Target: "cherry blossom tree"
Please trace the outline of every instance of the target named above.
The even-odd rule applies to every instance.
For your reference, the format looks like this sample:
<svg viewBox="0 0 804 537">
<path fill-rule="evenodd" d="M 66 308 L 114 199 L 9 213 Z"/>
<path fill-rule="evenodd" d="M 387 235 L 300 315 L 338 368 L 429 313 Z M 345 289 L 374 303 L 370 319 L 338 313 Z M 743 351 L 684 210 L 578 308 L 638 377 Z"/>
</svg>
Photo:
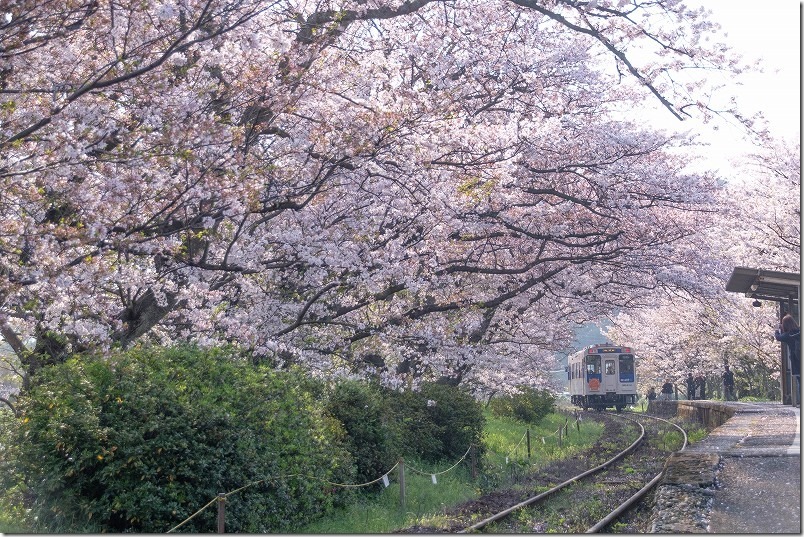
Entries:
<svg viewBox="0 0 804 537">
<path fill-rule="evenodd" d="M 708 397 L 720 389 L 720 377 L 725 363 L 734 367 L 742 378 L 752 384 L 756 395 L 768 396 L 773 382 L 779 379 L 778 344 L 773 343 L 772 322 L 776 315 L 773 306 L 754 307 L 742 297 L 733 295 L 707 301 L 691 296 L 684 300 L 658 302 L 652 309 L 641 309 L 619 314 L 614 323 L 606 332 L 606 336 L 616 341 L 627 341 L 636 349 L 639 362 L 639 383 L 642 394 L 651 386 L 658 387 L 667 379 L 683 388 L 684 380 L 688 373 L 706 378 Z"/>
<path fill-rule="evenodd" d="M 790 272 L 800 272 L 800 147 L 786 142 L 766 138 L 765 144 L 736 163 L 743 175 L 731 182 L 723 192 L 718 225 L 705 232 L 710 273 L 705 275 L 708 282 L 698 294 L 663 298 L 649 307 L 619 314 L 607 335 L 617 341 L 627 341 L 639 351 L 643 388 L 660 383 L 667 378 L 679 383 L 689 371 L 710 376 L 710 383 L 719 384 L 723 364 L 729 363 L 757 394 L 765 396 L 776 389 L 769 384 L 780 379 L 779 344 L 772 335 L 778 324 L 778 305 L 766 302 L 755 308 L 751 299 L 724 291 L 734 266 L 747 266 Z"/>
<path fill-rule="evenodd" d="M 697 233 L 711 224 L 722 183 L 709 174 L 689 172 L 683 150 L 692 141 L 616 119 L 618 111 L 656 99 L 677 119 L 714 112 L 705 108 L 708 71 L 742 68 L 714 38 L 718 28 L 705 15 L 674 1 L 362 0 L 335 2 L 228 0 L 19 2 L 4 6 L 0 44 L 0 273 L 0 331 L 31 374 L 70 353 L 144 341 L 237 342 L 277 365 L 299 362 L 322 374 L 378 373 L 397 383 L 425 376 L 489 386 L 545 382 L 554 350 L 571 341 L 569 325 L 618 308 L 650 303 L 654 292 L 696 291 L 700 242 Z"/>
<path fill-rule="evenodd" d="M 801 217 L 800 144 L 772 139 L 767 141 L 754 153 L 746 156 L 740 164 L 745 174 L 729 189 L 730 197 L 734 201 L 736 217 L 733 223 L 739 235 L 739 244 L 745 247 L 732 250 L 735 262 L 743 266 L 761 265 L 765 269 L 798 272 L 800 268 L 801 242 Z"/>
</svg>

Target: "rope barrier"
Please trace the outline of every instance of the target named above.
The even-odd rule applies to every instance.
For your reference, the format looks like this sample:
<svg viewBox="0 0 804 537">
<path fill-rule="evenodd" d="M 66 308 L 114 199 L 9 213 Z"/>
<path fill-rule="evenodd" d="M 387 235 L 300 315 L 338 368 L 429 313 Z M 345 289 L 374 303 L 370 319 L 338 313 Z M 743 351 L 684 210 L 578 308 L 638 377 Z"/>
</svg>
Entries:
<svg viewBox="0 0 804 537">
<path fill-rule="evenodd" d="M 514 453 L 515 453 L 526 437 L 528 433 L 528 431 L 526 430 L 519 442 L 516 445 L 505 457 L 506 463 L 507 465 L 510 456 Z"/>
<path fill-rule="evenodd" d="M 569 427 L 569 420 L 567 417 L 565 424 L 560 426 L 557 430 L 550 434 L 541 436 L 542 442 L 544 444 L 546 439 L 551 437 L 556 436 L 562 431 L 568 431 Z M 573 425 L 576 425 L 583 420 L 579 415 L 574 421 Z"/>
<path fill-rule="evenodd" d="M 182 526 L 188 522 L 218 500 L 217 496 L 207 504 L 176 526 L 167 531 L 166 533 L 170 533 Z"/>
<path fill-rule="evenodd" d="M 394 466 L 380 477 L 368 482 L 357 484 L 349 484 L 332 482 L 315 476 L 300 474 L 294 474 L 272 478 L 265 478 L 247 484 L 222 495 L 227 498 L 230 496 L 255 485 L 270 481 L 286 480 L 295 477 L 303 477 L 312 480 L 316 480 L 334 486 L 348 488 L 356 488 L 368 486 L 387 479 L 387 476 L 399 466 L 399 461 Z M 427 472 L 408 466 L 410 471 L 423 475 L 429 475 L 433 477 L 442 475 L 456 468 L 460 463 L 464 461 L 471 451 L 472 447 L 471 444 L 466 452 L 457 462 L 447 469 L 440 472 Z M 186 519 L 165 533 L 170 533 L 179 528 L 194 518 L 210 506 L 220 499 L 217 496 Z M 506 462 L 508 461 L 508 457 L 516 451 L 527 436 L 527 430 L 517 444 L 506 457 Z M 547 436 L 547 438 L 558 435 L 564 428 L 568 427 L 569 421 L 567 418 L 567 422 L 553 433 Z M 576 424 L 581 421 L 579 416 L 575 421 Z M 542 436 L 542 443 L 545 443 L 545 436 Z"/>
<path fill-rule="evenodd" d="M 561 427 L 549 435 L 542 435 L 541 437 L 543 445 L 545 443 L 545 439 L 548 438 L 555 436 L 557 436 L 562 427 Z"/>
<path fill-rule="evenodd" d="M 398 461 L 392 468 L 380 477 L 374 480 L 365 483 L 359 484 L 344 484 L 331 482 L 323 479 L 319 478 L 312 477 L 312 479 L 316 479 L 325 483 L 335 486 L 350 488 L 354 488 L 367 486 L 378 482 L 382 480 L 392 472 L 399 466 Z"/>
<path fill-rule="evenodd" d="M 452 470 L 458 466 L 467 456 L 470 452 L 472 448 L 471 444 L 465 453 L 454 465 L 447 469 L 441 472 L 425 472 L 416 469 L 408 465 L 407 468 L 412 471 L 420 474 L 421 475 L 427 475 L 436 476 L 444 474 Z"/>
<path fill-rule="evenodd" d="M 564 425 L 562 425 L 555 431 L 548 435 L 541 435 L 542 444 L 546 444 L 546 439 L 560 435 L 563 430 L 566 435 L 569 429 L 569 419 L 567 418 Z M 509 459 L 511 455 L 515 453 L 522 443 L 527 436 L 528 430 L 523 435 L 519 442 L 514 447 L 505 457 L 506 464 L 508 464 Z M 576 416 L 572 426 L 576 426 L 582 421 L 581 417 L 576 415 Z"/>
<path fill-rule="evenodd" d="M 334 486 L 349 488 L 357 488 L 371 485 L 384 479 L 399 466 L 398 461 L 394 466 L 380 477 L 369 482 L 358 484 L 346 484 L 333 482 L 314 476 L 299 474 L 294 474 L 272 478 L 266 478 L 249 483 L 232 491 L 223 494 L 226 498 L 249 487 L 270 481 L 274 482 L 281 480 L 286 480 L 295 477 L 303 477 L 308 479 L 315 480 Z M 216 497 L 186 519 L 176 526 L 165 532 L 170 533 L 184 525 L 213 504 L 218 501 L 218 497 Z"/>
</svg>

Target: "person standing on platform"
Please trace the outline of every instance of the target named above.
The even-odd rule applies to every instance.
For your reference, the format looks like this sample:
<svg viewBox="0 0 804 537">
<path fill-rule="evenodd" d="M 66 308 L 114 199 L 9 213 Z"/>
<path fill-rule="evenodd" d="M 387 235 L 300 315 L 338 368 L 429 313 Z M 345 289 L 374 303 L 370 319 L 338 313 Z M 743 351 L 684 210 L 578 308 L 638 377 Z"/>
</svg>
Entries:
<svg viewBox="0 0 804 537">
<path fill-rule="evenodd" d="M 790 373 L 795 380 L 793 387 L 796 391 L 796 395 L 795 400 L 796 404 L 800 404 L 800 373 L 801 357 L 800 355 L 801 339 L 800 329 L 793 317 L 787 313 L 781 320 L 780 328 L 776 330 L 774 335 L 775 339 L 786 344 L 787 346 L 788 365 Z"/>
<path fill-rule="evenodd" d="M 734 393 L 734 373 L 730 369 L 728 365 L 725 365 L 725 369 L 722 374 L 722 378 L 724 391 L 724 396 L 726 401 L 731 401 L 735 400 Z"/>
<path fill-rule="evenodd" d="M 647 401 L 652 401 L 656 399 L 657 395 L 654 387 L 652 386 L 651 386 L 648 391 L 645 397 L 649 400 Z"/>
<path fill-rule="evenodd" d="M 660 400 L 671 400 L 674 389 L 673 385 L 669 379 L 665 379 L 665 382 L 662 386 L 661 391 L 661 395 Z"/>
<path fill-rule="evenodd" d="M 686 376 L 687 398 L 689 400 L 695 400 L 695 391 L 696 387 L 694 378 L 691 372 Z"/>
<path fill-rule="evenodd" d="M 706 400 L 706 392 L 705 385 L 706 381 L 704 375 L 699 375 L 695 378 L 696 390 L 696 398 L 702 400 Z"/>
</svg>

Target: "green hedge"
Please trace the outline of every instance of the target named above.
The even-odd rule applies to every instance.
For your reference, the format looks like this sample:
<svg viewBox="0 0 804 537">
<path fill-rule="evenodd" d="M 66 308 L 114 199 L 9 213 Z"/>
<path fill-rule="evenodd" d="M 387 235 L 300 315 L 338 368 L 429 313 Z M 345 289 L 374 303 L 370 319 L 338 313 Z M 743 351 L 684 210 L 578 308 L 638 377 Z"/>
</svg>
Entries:
<svg viewBox="0 0 804 537">
<path fill-rule="evenodd" d="M 354 380 L 341 380 L 334 387 L 328 397 L 326 407 L 328 412 L 343 425 L 346 432 L 347 446 L 355 461 L 356 467 L 356 480 L 361 483 L 372 481 L 384 474 L 396 463 L 395 451 L 390 434 L 384 392 L 378 385 Z"/>
<path fill-rule="evenodd" d="M 342 423 L 347 434 L 349 449 L 357 462 L 359 480 L 366 482 L 381 476 L 401 458 L 430 462 L 456 461 L 466 453 L 470 445 L 474 444 L 482 455 L 482 430 L 485 422 L 481 406 L 471 395 L 459 388 L 427 382 L 417 391 L 397 391 L 360 381 L 342 380 L 335 385 L 329 397 L 327 408 L 332 415 Z"/>
<path fill-rule="evenodd" d="M 21 401 L 18 427 L 1 448 L 5 477 L 12 481 L 24 476 L 23 492 L 30 517 L 27 521 L 35 531 L 77 532 L 124 531 L 161 533 L 170 529 L 217 496 L 260 480 L 268 479 L 229 496 L 226 507 L 226 531 L 235 532 L 280 533 L 327 510 L 335 497 L 321 480 L 342 482 L 353 480 L 353 461 L 343 447 L 343 430 L 338 422 L 324 415 L 321 401 L 311 393 L 320 389 L 302 375 L 259 368 L 225 350 L 173 349 L 140 349 L 103 359 L 82 357 L 44 370 L 37 384 Z M 178 530 L 203 533 L 216 530 L 214 505 Z M 6 482 L 6 489 L 18 486 L 18 482 Z"/>
<path fill-rule="evenodd" d="M 396 392 L 372 383 L 344 380 L 326 386 L 297 371 L 272 371 L 229 349 L 140 348 L 103 357 L 81 356 L 42 370 L 32 391 L 21 398 L 18 418 L 5 412 L 0 439 L 0 508 L 13 508 L 13 521 L 36 532 L 87 533 L 131 531 L 157 534 L 169 530 L 213 500 L 220 493 L 231 493 L 226 502 L 226 531 L 232 532 L 273 533 L 289 531 L 328 512 L 337 503 L 347 501 L 352 490 L 334 484 L 371 482 L 384 474 L 401 458 L 426 462 L 455 462 L 473 444 L 482 450 L 483 413 L 480 405 L 463 389 L 437 384 L 424 384 L 419 391 Z M 176 531 L 210 532 L 216 529 L 216 509 L 214 503 Z"/>
<path fill-rule="evenodd" d="M 490 401 L 490 408 L 494 415 L 500 417 L 511 417 L 529 423 L 538 423 L 546 416 L 555 410 L 555 396 L 546 390 L 538 390 L 525 386 L 519 386 L 517 394 L 497 396 Z"/>
<path fill-rule="evenodd" d="M 432 462 L 456 460 L 465 454 L 471 444 L 482 450 L 482 432 L 485 421 L 481 405 L 469 394 L 460 388 L 434 383 L 424 383 L 418 391 L 393 392 L 389 391 L 386 397 L 394 448 L 402 456 Z"/>
</svg>

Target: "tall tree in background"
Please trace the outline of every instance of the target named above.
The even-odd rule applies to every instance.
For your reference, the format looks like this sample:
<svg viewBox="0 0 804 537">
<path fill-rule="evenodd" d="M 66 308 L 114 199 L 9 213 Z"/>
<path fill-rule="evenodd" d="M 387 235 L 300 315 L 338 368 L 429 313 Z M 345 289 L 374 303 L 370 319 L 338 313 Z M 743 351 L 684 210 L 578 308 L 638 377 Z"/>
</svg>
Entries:
<svg viewBox="0 0 804 537">
<path fill-rule="evenodd" d="M 381 373 L 391 382 L 423 376 L 495 387 L 523 378 L 543 384 L 553 350 L 569 342 L 568 324 L 617 308 L 649 303 L 653 292 L 695 291 L 706 268 L 698 231 L 711 225 L 721 183 L 711 176 L 686 171 L 685 140 L 614 119 L 619 111 L 656 99 L 676 118 L 705 113 L 709 69 L 740 70 L 711 37 L 718 29 L 703 13 L 674 2 L 640 2 L 360 0 L 337 2 L 219 0 L 86 2 L 19 1 L 4 9 L 0 44 L 0 329 L 30 375 L 73 352 L 138 341 L 238 342 L 279 365 L 294 361 L 326 373 L 364 371 Z"/>
<path fill-rule="evenodd" d="M 779 344 L 772 335 L 778 324 L 778 306 L 773 302 L 754 307 L 751 299 L 725 292 L 725 283 L 736 265 L 788 272 L 800 272 L 800 147 L 782 141 L 766 140 L 765 144 L 739 164 L 745 174 L 731 183 L 724 191 L 719 225 L 707 230 L 708 256 L 712 261 L 711 285 L 700 293 L 677 297 L 666 297 L 647 308 L 618 315 L 608 334 L 613 338 L 624 341 L 640 349 L 645 384 L 661 382 L 666 376 L 680 382 L 688 371 L 711 375 L 717 383 L 725 361 L 735 368 L 755 395 L 765 396 L 775 389 L 768 386 L 779 378 Z"/>
<path fill-rule="evenodd" d="M 741 245 L 729 250 L 736 264 L 744 266 L 759 266 L 771 270 L 799 272 L 800 268 L 801 242 L 801 186 L 800 173 L 801 169 L 800 142 L 795 144 L 778 140 L 768 140 L 754 153 L 747 156 L 742 164 L 745 175 L 729 190 L 735 205 L 732 229 L 738 233 L 734 244 Z"/>
</svg>

